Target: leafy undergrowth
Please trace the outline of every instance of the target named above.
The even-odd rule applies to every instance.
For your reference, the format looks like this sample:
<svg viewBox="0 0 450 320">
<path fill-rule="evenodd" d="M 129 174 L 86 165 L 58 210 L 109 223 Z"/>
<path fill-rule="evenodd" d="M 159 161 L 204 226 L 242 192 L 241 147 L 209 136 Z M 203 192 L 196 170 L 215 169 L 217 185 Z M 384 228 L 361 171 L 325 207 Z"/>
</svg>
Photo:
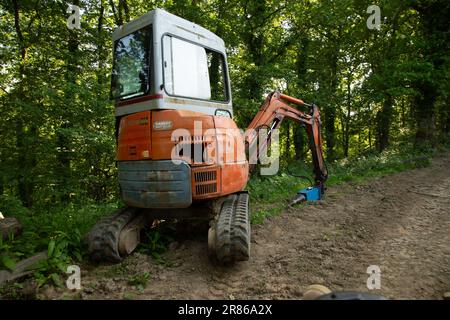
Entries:
<svg viewBox="0 0 450 320">
<path fill-rule="evenodd" d="M 83 204 L 72 204 L 62 207 L 55 207 L 48 209 L 37 208 L 30 210 L 23 208 L 16 199 L 3 196 L 0 199 L 0 211 L 11 217 L 16 217 L 23 225 L 23 233 L 17 238 L 11 237 L 5 241 L 0 240 L 0 269 L 14 269 L 16 262 L 42 251 L 47 252 L 48 259 L 38 263 L 35 267 L 34 277 L 38 287 L 50 282 L 58 286 L 63 284 L 60 275 L 65 274 L 69 264 L 82 261 L 86 253 L 86 249 L 83 240 L 83 235 L 87 233 L 91 226 L 103 216 L 117 209 L 118 203 L 97 204 L 93 203 Z"/>
<path fill-rule="evenodd" d="M 150 273 L 146 272 L 143 273 L 134 275 L 129 279 L 128 284 L 134 286 L 138 291 L 143 292 L 143 291 L 146 287 L 148 282 L 149 281 L 151 276 Z"/>
<path fill-rule="evenodd" d="M 430 165 L 431 158 L 440 152 L 448 152 L 448 149 L 440 150 L 434 150 L 415 151 L 411 149 L 401 148 L 386 150 L 380 154 L 373 154 L 365 156 L 361 156 L 351 159 L 347 158 L 327 164 L 328 174 L 327 186 L 331 186 L 341 184 L 347 182 L 362 182 L 370 178 L 422 167 Z M 304 176 L 311 177 L 312 166 L 301 163 L 291 164 L 282 170 L 277 176 L 254 176 L 251 178 L 247 188 L 250 194 L 251 220 L 252 224 L 262 224 L 266 218 L 279 214 L 289 203 L 295 196 L 298 190 L 311 185 L 309 181 L 299 176 Z"/>
<path fill-rule="evenodd" d="M 156 226 L 148 230 L 146 230 L 143 238 L 141 238 L 141 242 L 138 247 L 137 251 L 150 256 L 158 263 L 163 264 L 168 263 L 163 259 L 162 254 L 167 250 L 170 243 L 174 241 L 174 233 L 176 232 L 175 228 L 171 224 L 163 222 Z"/>
<path fill-rule="evenodd" d="M 63 279 L 67 278 L 67 266 L 74 263 L 76 264 L 87 260 L 87 248 L 83 236 L 87 234 L 93 225 L 104 216 L 110 214 L 123 204 L 119 203 L 109 203 L 97 204 L 93 203 L 83 204 L 71 204 L 64 207 L 56 207 L 46 210 L 29 210 L 22 207 L 15 198 L 0 197 L 0 212 L 8 212 L 8 216 L 17 218 L 22 223 L 24 232 L 16 238 L 12 237 L 5 241 L 0 240 L 0 269 L 14 270 L 16 263 L 39 252 L 47 252 L 48 258 L 34 266 L 35 271 L 33 275 L 34 281 L 38 288 L 46 284 L 52 284 L 59 287 L 65 286 Z M 172 239 L 171 235 L 175 231 L 169 226 L 163 223 L 146 232 L 137 250 L 142 253 L 152 256 L 156 262 L 162 264 L 166 263 L 160 255 L 166 251 Z M 17 283 L 6 290 L 17 289 Z M 0 297 L 2 292 L 0 287 Z"/>
</svg>

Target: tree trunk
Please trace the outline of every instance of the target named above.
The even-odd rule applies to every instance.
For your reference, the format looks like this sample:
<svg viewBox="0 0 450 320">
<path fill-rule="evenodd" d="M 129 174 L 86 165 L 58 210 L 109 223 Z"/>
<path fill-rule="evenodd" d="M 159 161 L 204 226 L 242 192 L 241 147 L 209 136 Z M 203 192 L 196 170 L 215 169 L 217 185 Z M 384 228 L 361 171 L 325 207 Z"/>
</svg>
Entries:
<svg viewBox="0 0 450 320">
<path fill-rule="evenodd" d="M 435 114 L 434 105 L 436 98 L 436 90 L 432 86 L 427 84 L 423 84 L 419 89 L 422 94 L 415 99 L 415 116 L 417 125 L 417 129 L 415 137 L 415 145 L 424 145 L 430 143 L 434 144 L 435 142 L 436 127 L 435 122 Z"/>
<path fill-rule="evenodd" d="M 308 60 L 307 61 L 310 41 L 308 37 L 303 37 L 300 41 L 296 59 L 297 77 L 297 85 L 299 94 L 304 94 L 306 91 L 306 79 Z M 293 140 L 295 152 L 295 159 L 298 160 L 304 159 L 305 155 L 305 146 L 307 142 L 304 128 L 297 124 L 293 128 Z"/>
<path fill-rule="evenodd" d="M 347 80 L 347 95 L 346 100 L 347 108 L 347 112 L 345 116 L 344 120 L 342 124 L 343 128 L 343 143 L 344 157 L 348 157 L 349 153 L 350 130 L 351 122 L 351 106 L 352 108 L 351 99 L 351 89 L 352 73 L 350 73 Z"/>
<path fill-rule="evenodd" d="M 450 134 L 450 113 L 447 109 L 446 118 L 446 119 L 443 130 L 444 134 L 446 135 Z M 449 105 L 448 103 L 447 105 Z"/>
<path fill-rule="evenodd" d="M 291 137 L 291 123 L 289 120 L 286 125 L 286 139 L 285 154 L 285 158 L 288 163 L 290 160 L 290 155 Z"/>
<path fill-rule="evenodd" d="M 244 37 L 249 54 L 255 66 L 255 71 L 259 73 L 261 67 L 265 65 L 265 55 L 262 49 L 265 41 L 264 35 L 258 27 L 253 25 L 255 20 L 258 23 L 265 18 L 267 8 L 265 0 L 261 0 L 254 4 L 251 9 L 251 14 L 247 21 L 247 26 L 245 29 Z M 263 91 L 259 74 L 251 73 L 248 76 L 245 82 L 248 90 L 248 98 L 254 102 L 259 103 L 262 101 Z"/>
<path fill-rule="evenodd" d="M 336 110 L 336 93 L 338 82 L 338 78 L 337 71 L 338 67 L 339 41 L 341 33 L 341 27 L 338 30 L 338 36 L 336 40 L 332 35 L 330 38 L 331 40 L 336 41 L 335 47 L 331 57 L 330 93 L 332 99 L 329 104 L 326 105 L 324 109 L 324 116 L 325 138 L 327 148 L 326 150 L 327 160 L 331 161 L 336 158 L 335 151 L 335 139 L 336 131 L 335 126 Z"/>
<path fill-rule="evenodd" d="M 76 83 L 78 68 L 77 64 L 78 60 L 78 48 L 79 42 L 76 29 L 72 30 L 69 30 L 68 47 L 68 54 L 66 64 L 66 72 L 65 76 L 67 85 L 65 91 L 65 101 L 67 106 L 62 114 L 62 122 L 56 136 L 56 142 L 59 151 L 57 155 L 58 165 L 58 177 L 61 196 L 61 201 L 66 202 L 69 200 L 69 193 L 68 186 L 70 185 L 71 171 L 71 140 L 69 131 L 73 126 L 71 121 L 72 119 L 73 109 L 76 108 L 76 96 L 73 94 Z M 74 0 L 73 4 L 79 6 L 79 0 Z"/>
<path fill-rule="evenodd" d="M 382 152 L 385 148 L 386 149 L 389 144 L 390 126 L 392 121 L 393 111 L 393 99 L 391 95 L 386 95 L 383 105 L 382 110 L 378 111 L 376 119 L 377 119 L 377 138 L 376 143 L 378 152 Z"/>
<path fill-rule="evenodd" d="M 326 105 L 324 109 L 324 115 L 325 139 L 327 148 L 326 150 L 327 160 L 331 161 L 335 159 L 335 134 L 336 136 L 335 123 L 336 113 L 335 109 L 336 107 L 334 103 L 336 99 L 332 99 L 329 104 Z M 336 96 L 335 95 L 337 84 L 337 57 L 336 60 L 333 64 L 332 71 L 331 89 L 330 92 L 332 96 Z"/>
<path fill-rule="evenodd" d="M 436 1 L 417 1 L 412 4 L 412 7 L 419 12 L 419 17 L 422 30 L 424 37 L 429 43 L 420 50 L 424 61 L 430 62 L 433 66 L 436 76 L 445 72 L 445 58 L 448 52 L 448 13 L 450 6 L 448 1 L 440 0 Z M 413 86 L 420 92 L 420 96 L 416 96 L 415 100 L 414 111 L 417 127 L 415 139 L 415 145 L 435 144 L 436 131 L 435 114 L 435 104 L 438 94 L 438 86 L 441 84 L 433 79 L 425 79 L 416 80 Z"/>
<path fill-rule="evenodd" d="M 97 35 L 98 39 L 97 44 L 98 70 L 97 75 L 97 82 L 100 86 L 99 90 L 103 90 L 102 89 L 101 85 L 105 82 L 106 76 L 104 73 L 105 69 L 106 55 L 108 51 L 104 50 L 103 43 L 103 35 L 104 13 L 105 8 L 103 0 L 101 0 L 100 3 L 99 13 L 97 27 Z M 99 91 L 98 93 L 99 97 L 101 94 Z"/>
<path fill-rule="evenodd" d="M 16 140 L 16 147 L 18 155 L 17 160 L 17 166 L 19 169 L 17 180 L 18 180 L 18 190 L 19 196 L 24 206 L 31 207 L 33 203 L 34 182 L 34 178 L 30 171 L 32 170 L 35 164 L 35 156 L 34 152 L 30 151 L 34 138 L 32 135 L 37 133 L 36 127 L 32 126 L 31 130 L 25 130 L 26 128 L 25 122 L 29 117 L 22 108 L 20 103 L 17 103 L 17 116 L 15 120 Z M 25 85 L 27 69 L 26 70 L 27 56 L 27 48 L 20 24 L 20 11 L 17 0 L 13 0 L 14 14 L 14 24 L 19 44 L 20 56 L 18 94 L 19 99 L 26 103 L 27 101 L 27 94 L 25 91 Z"/>
<path fill-rule="evenodd" d="M 125 22 L 129 22 L 130 20 L 130 15 L 128 5 L 126 0 L 120 0 L 119 5 L 123 10 L 124 12 L 125 18 Z"/>
</svg>

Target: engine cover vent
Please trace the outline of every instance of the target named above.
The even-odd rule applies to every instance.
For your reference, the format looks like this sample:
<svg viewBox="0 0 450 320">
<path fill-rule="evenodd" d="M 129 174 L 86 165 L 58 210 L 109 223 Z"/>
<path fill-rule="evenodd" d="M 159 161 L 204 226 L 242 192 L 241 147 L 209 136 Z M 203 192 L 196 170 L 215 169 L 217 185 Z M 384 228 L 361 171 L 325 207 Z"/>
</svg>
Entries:
<svg viewBox="0 0 450 320">
<path fill-rule="evenodd" d="M 193 196 L 196 198 L 207 198 L 212 195 L 220 191 L 219 188 L 219 175 L 218 171 L 219 169 L 215 166 L 212 170 L 210 166 L 206 171 L 204 167 L 202 168 L 196 168 L 192 170 L 193 176 L 193 185 L 192 189 L 194 192 Z"/>
<path fill-rule="evenodd" d="M 195 172 L 195 182 L 199 182 L 216 181 L 217 179 L 217 171 L 204 171 L 202 172 Z"/>
<path fill-rule="evenodd" d="M 196 190 L 195 188 L 196 194 L 197 195 L 202 195 L 212 193 L 216 193 L 217 191 L 217 184 L 215 183 L 210 183 L 208 184 L 202 184 L 196 185 Z"/>
</svg>

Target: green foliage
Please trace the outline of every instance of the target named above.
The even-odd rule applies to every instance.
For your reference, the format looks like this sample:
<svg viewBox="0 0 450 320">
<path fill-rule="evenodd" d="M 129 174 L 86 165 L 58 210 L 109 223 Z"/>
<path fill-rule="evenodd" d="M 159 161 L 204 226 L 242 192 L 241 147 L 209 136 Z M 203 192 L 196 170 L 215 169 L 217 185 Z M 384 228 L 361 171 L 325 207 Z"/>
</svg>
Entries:
<svg viewBox="0 0 450 320">
<path fill-rule="evenodd" d="M 4 254 L 0 256 L 0 267 L 8 269 L 11 271 L 13 271 L 15 267 L 15 263 L 13 259 L 7 255 Z M 4 249 L 3 247 L 2 249 Z"/>
<path fill-rule="evenodd" d="M 114 203 L 106 204 L 100 204 L 86 203 L 81 205 L 71 205 L 55 207 L 50 211 L 43 211 L 39 212 L 25 210 L 25 215 L 19 214 L 15 216 L 24 224 L 24 232 L 17 238 L 11 238 L 6 241 L 0 241 L 0 267 L 6 267 L 10 269 L 13 267 L 13 262 L 33 255 L 38 252 L 47 251 L 48 255 L 48 259 L 37 264 L 35 275 L 37 285 L 41 286 L 49 282 L 59 286 L 63 284 L 59 275 L 65 275 L 66 269 L 69 264 L 74 263 L 81 262 L 87 253 L 82 238 L 97 221 L 106 214 L 110 214 L 118 205 Z M 14 212 L 9 209 L 4 212 Z M 13 207 L 4 207 L 7 209 Z"/>
<path fill-rule="evenodd" d="M 348 181 L 362 181 L 370 177 L 378 176 L 426 166 L 430 165 L 430 157 L 434 153 L 433 149 L 426 152 L 422 152 L 411 150 L 406 150 L 401 148 L 399 149 L 386 149 L 380 154 L 376 154 L 356 157 L 352 159 L 344 159 L 336 162 L 330 166 L 330 178 L 328 182 L 329 185 L 337 184 Z"/>
<path fill-rule="evenodd" d="M 23 296 L 23 291 L 24 285 L 21 283 L 16 282 L 12 283 L 8 283 L 0 288 L 0 296 L 5 299 L 17 300 L 22 299 L 22 300 L 27 298 Z"/>
<path fill-rule="evenodd" d="M 82 257 L 81 250 L 81 236 L 77 228 L 68 234 L 60 231 L 56 233 L 55 237 L 51 239 L 48 244 L 47 254 L 48 258 L 37 265 L 37 269 L 35 276 L 38 287 L 39 287 L 51 280 L 55 286 L 61 287 L 63 285 L 59 274 L 65 274 L 68 266 L 73 261 L 81 261 Z"/>
<path fill-rule="evenodd" d="M 144 240 L 139 244 L 138 251 L 147 254 L 151 256 L 159 263 L 164 264 L 165 262 L 161 256 L 161 254 L 167 251 L 168 245 L 173 242 L 173 238 L 171 234 L 174 230 L 170 228 L 163 226 L 158 226 L 158 227 L 145 231 L 145 236 Z"/>
<path fill-rule="evenodd" d="M 270 209 L 258 209 L 254 210 L 252 209 L 250 220 L 251 224 L 257 225 L 265 223 L 265 219 L 274 216 L 278 214 L 283 210 L 284 206 L 280 205 L 277 205 L 277 206 L 269 208 Z M 289 196 L 283 194 L 283 196 L 279 195 L 281 200 L 286 200 Z M 293 193 L 291 193 L 292 197 Z"/>
<path fill-rule="evenodd" d="M 6 216 L 12 215 L 15 216 L 28 216 L 30 213 L 29 209 L 23 206 L 21 201 L 15 197 L 10 195 L 0 195 L 0 212 L 1 212 Z"/>
<path fill-rule="evenodd" d="M 3 269 L 7 269 L 13 271 L 15 267 L 15 262 L 13 258 L 14 255 L 12 241 L 13 243 L 14 237 L 10 235 L 8 240 L 4 241 L 2 237 L 0 237 L 0 270 Z"/>
<path fill-rule="evenodd" d="M 149 280 L 150 280 L 151 276 L 149 272 L 143 272 L 145 273 L 133 275 L 130 279 L 129 278 L 128 284 L 134 286 L 138 291 L 143 292 L 147 285 Z"/>
</svg>

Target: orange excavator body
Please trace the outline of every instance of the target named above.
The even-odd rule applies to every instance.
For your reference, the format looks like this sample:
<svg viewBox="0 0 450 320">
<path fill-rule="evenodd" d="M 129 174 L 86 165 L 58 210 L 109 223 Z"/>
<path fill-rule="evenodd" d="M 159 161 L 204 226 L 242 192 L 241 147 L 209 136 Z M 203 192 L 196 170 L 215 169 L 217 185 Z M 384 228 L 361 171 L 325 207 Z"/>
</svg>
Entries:
<svg viewBox="0 0 450 320">
<path fill-rule="evenodd" d="M 189 110 L 172 110 L 144 111 L 121 117 L 118 135 L 117 161 L 135 164 L 142 162 L 160 161 L 164 160 L 172 162 L 175 167 L 178 160 L 188 164 L 190 180 L 190 188 L 184 188 L 182 192 L 191 192 L 190 199 L 178 205 L 174 202 L 169 207 L 187 207 L 194 201 L 217 198 L 244 190 L 249 176 L 249 162 L 246 155 L 251 144 L 259 145 L 248 155 L 253 168 L 258 161 L 260 153 L 265 151 L 270 141 L 272 132 L 279 127 L 284 119 L 289 119 L 297 122 L 304 126 L 310 139 L 310 147 L 312 151 L 316 184 L 321 184 L 327 179 L 327 172 L 323 162 L 320 129 L 320 117 L 317 106 L 312 105 L 309 113 L 298 110 L 290 105 L 305 106 L 303 101 L 274 91 L 269 95 L 245 133 L 238 130 L 234 121 L 227 117 L 207 115 Z M 163 176 L 165 170 L 146 172 L 141 170 L 138 174 L 149 175 L 148 179 L 154 178 L 156 183 L 163 184 L 167 182 L 168 188 L 150 189 L 141 188 L 142 179 L 131 185 L 128 178 L 124 184 L 135 188 L 134 192 L 123 192 L 123 200 L 130 205 L 140 207 L 163 207 L 159 204 L 158 199 L 170 200 L 170 194 L 174 192 L 172 175 Z M 258 131 L 262 128 L 268 128 L 266 140 L 258 141 Z M 151 202 L 141 201 L 149 192 L 156 197 Z M 119 179 L 124 176 L 124 172 L 119 172 Z M 182 131 L 176 135 L 177 130 Z"/>
<path fill-rule="evenodd" d="M 144 111 L 132 114 L 121 118 L 118 135 L 117 161 L 142 161 L 179 160 L 187 163 L 190 167 L 192 201 L 216 198 L 243 190 L 248 182 L 248 162 L 245 155 L 244 141 L 235 123 L 232 119 L 224 117 L 207 115 L 201 113 L 185 110 L 162 110 L 160 111 Z M 152 123 L 170 124 L 170 128 L 157 128 Z M 158 198 L 164 198 L 166 193 L 172 190 L 159 190 Z M 182 155 L 173 152 L 187 150 L 191 151 L 189 155 Z M 125 196 L 123 200 L 127 203 L 137 205 L 133 200 Z M 183 130 L 179 136 L 173 134 L 178 129 Z M 201 124 L 201 128 L 195 128 L 195 124 Z M 199 155 L 199 159 L 195 159 L 195 155 Z M 158 173 L 161 179 L 162 174 Z"/>
</svg>

